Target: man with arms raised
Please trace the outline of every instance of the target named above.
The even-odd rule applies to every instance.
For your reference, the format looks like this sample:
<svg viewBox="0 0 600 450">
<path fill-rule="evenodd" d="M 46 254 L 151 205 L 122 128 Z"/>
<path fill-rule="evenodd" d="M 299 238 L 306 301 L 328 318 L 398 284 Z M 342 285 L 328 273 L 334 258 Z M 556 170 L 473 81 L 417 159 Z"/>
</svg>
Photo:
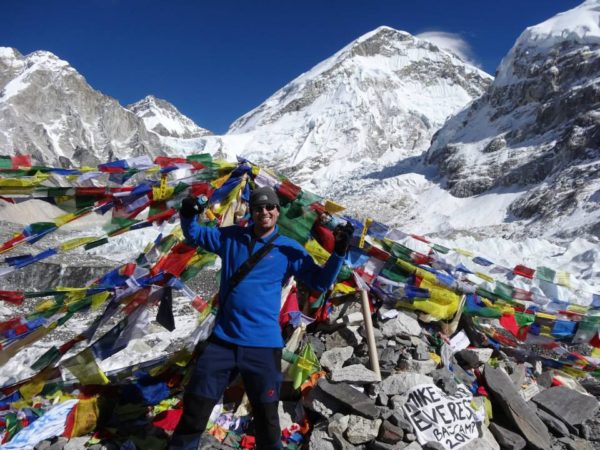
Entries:
<svg viewBox="0 0 600 450">
<path fill-rule="evenodd" d="M 282 449 L 278 412 L 279 390 L 282 378 L 281 369 L 281 350 L 284 344 L 278 320 L 281 302 L 282 288 L 291 275 L 315 290 L 325 291 L 333 284 L 342 265 L 352 234 L 351 224 L 336 230 L 335 250 L 323 267 L 317 266 L 304 248 L 296 241 L 280 235 L 276 224 L 280 213 L 279 198 L 270 186 L 253 189 L 250 198 L 251 221 L 248 227 L 234 226 L 219 228 L 210 228 L 197 223 L 197 215 L 201 210 L 194 196 L 184 199 L 180 212 L 181 224 L 187 243 L 199 246 L 220 256 L 222 261 L 219 308 L 214 330 L 205 348 L 197 359 L 192 376 L 184 394 L 182 417 L 173 435 L 170 448 L 174 450 L 195 450 L 213 409 L 229 384 L 237 374 L 241 374 L 253 410 L 256 438 L 256 449 L 261 450 Z"/>
</svg>

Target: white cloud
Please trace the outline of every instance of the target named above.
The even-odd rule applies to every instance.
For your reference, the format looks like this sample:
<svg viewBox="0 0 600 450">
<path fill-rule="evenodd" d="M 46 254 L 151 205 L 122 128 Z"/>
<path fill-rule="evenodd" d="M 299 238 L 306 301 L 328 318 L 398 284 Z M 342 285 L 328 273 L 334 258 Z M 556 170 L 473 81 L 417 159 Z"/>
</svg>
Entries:
<svg viewBox="0 0 600 450">
<path fill-rule="evenodd" d="M 453 53 L 465 61 L 476 66 L 480 65 L 475 59 L 473 52 L 470 46 L 459 34 L 440 31 L 428 31 L 416 35 L 417 38 L 427 41 L 443 49 Z"/>
</svg>

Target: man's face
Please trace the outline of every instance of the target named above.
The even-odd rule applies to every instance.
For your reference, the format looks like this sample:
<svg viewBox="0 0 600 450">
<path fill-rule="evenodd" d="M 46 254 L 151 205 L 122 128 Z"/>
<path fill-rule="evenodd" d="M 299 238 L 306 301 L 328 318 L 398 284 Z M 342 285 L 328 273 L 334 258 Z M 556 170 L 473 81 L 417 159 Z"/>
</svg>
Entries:
<svg viewBox="0 0 600 450">
<path fill-rule="evenodd" d="M 279 216 L 279 210 L 276 206 L 271 204 L 254 206 L 251 208 L 252 219 L 255 225 L 260 231 L 264 232 L 273 229 L 275 226 Z"/>
</svg>

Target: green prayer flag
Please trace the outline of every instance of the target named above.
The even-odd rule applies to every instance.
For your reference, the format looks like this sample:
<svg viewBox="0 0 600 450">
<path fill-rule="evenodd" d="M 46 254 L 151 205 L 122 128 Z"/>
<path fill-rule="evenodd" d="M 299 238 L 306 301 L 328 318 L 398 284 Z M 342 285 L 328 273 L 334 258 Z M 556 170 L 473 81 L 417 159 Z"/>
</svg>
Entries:
<svg viewBox="0 0 600 450">
<path fill-rule="evenodd" d="M 31 369 L 36 371 L 40 371 L 45 368 L 53 364 L 59 360 L 62 356 L 58 349 L 54 346 L 53 346 L 43 354 L 31 365 Z"/>
<path fill-rule="evenodd" d="M 306 343 L 302 348 L 300 353 L 288 370 L 293 382 L 294 389 L 298 389 L 306 379 L 308 379 L 312 373 L 319 371 L 321 368 L 319 361 L 310 343 Z"/>
<path fill-rule="evenodd" d="M 89 243 L 84 245 L 84 249 L 87 250 L 97 247 L 98 247 L 107 243 L 108 243 L 108 238 L 102 238 Z"/>
<path fill-rule="evenodd" d="M 0 156 L 0 169 L 8 169 L 12 168 L 12 161 L 10 157 L 11 156 Z"/>
<path fill-rule="evenodd" d="M 509 285 L 499 281 L 496 281 L 496 285 L 494 290 L 494 294 L 503 299 L 508 301 L 512 301 L 513 291 L 513 287 Z"/>
<path fill-rule="evenodd" d="M 443 254 L 447 254 L 450 250 L 450 249 L 441 245 L 437 244 L 433 244 L 432 247 L 433 250 L 439 252 Z"/>
<path fill-rule="evenodd" d="M 549 268 L 542 266 L 537 268 L 535 275 L 536 278 L 546 281 L 551 282 L 553 282 L 555 277 L 556 273 L 555 271 Z"/>
</svg>

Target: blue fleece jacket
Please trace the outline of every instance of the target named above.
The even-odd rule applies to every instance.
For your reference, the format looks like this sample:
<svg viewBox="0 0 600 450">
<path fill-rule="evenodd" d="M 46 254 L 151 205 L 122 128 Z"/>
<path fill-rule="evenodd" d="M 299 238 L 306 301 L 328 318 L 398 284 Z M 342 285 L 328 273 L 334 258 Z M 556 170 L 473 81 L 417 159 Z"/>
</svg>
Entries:
<svg viewBox="0 0 600 450">
<path fill-rule="evenodd" d="M 211 228 L 198 224 L 195 218 L 181 218 L 181 226 L 188 244 L 199 246 L 220 256 L 222 261 L 220 292 L 221 296 L 220 309 L 214 331 L 215 336 L 225 341 L 244 346 L 265 347 L 280 347 L 284 345 L 279 324 L 282 287 L 292 275 L 313 289 L 325 291 L 333 284 L 341 268 L 344 258 L 334 252 L 323 267 L 319 266 L 299 243 L 287 237 L 279 236 L 275 239 L 273 247 L 253 268 L 230 293 L 226 300 L 221 297 L 227 292 L 229 279 L 249 257 L 250 244 L 253 236 L 251 227 L 234 226 L 219 228 Z M 253 249 L 253 253 L 259 250 L 272 235 L 257 240 Z M 279 232 L 277 226 L 273 233 Z"/>
</svg>

